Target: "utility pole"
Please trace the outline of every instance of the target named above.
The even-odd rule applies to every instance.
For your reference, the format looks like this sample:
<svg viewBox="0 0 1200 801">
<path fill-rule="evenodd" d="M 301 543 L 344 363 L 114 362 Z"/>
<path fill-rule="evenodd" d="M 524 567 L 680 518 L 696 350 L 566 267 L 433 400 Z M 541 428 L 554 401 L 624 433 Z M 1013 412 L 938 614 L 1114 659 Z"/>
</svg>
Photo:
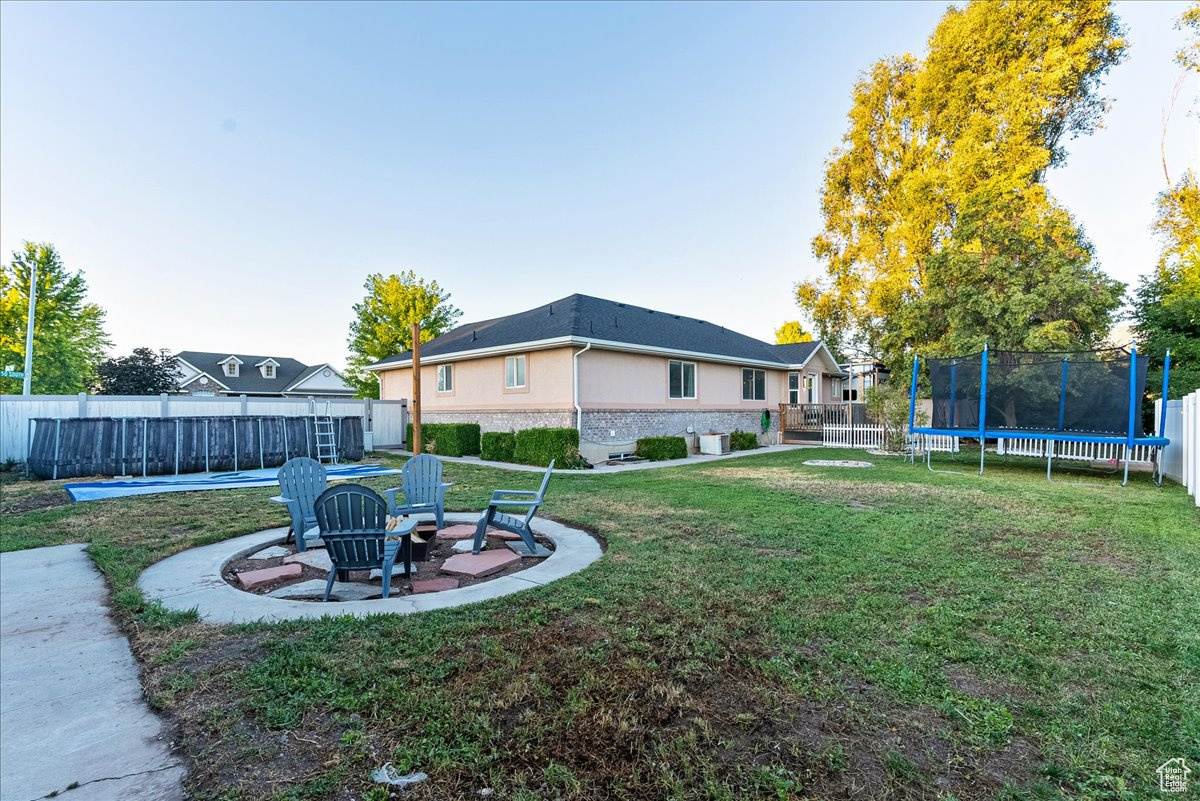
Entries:
<svg viewBox="0 0 1200 801">
<path fill-rule="evenodd" d="M 420 350 L 420 322 L 412 324 L 412 409 L 413 443 L 411 443 L 411 450 L 414 455 L 419 455 L 422 451 L 421 416 Z"/>
<path fill-rule="evenodd" d="M 37 248 L 34 247 L 34 257 L 30 265 L 30 284 L 25 353 L 23 388 L 23 396 L 31 396 L 32 361 L 37 282 Z"/>
</svg>

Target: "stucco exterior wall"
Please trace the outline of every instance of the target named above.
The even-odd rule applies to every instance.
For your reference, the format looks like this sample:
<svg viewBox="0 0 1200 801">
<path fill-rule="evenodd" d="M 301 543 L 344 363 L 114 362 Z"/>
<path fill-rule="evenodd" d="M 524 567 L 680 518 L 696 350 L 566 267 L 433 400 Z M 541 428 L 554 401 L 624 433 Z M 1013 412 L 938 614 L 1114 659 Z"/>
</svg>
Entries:
<svg viewBox="0 0 1200 801">
<path fill-rule="evenodd" d="M 514 410 L 573 409 L 572 348 L 527 352 L 526 373 L 526 387 L 516 389 L 505 389 L 505 355 L 450 363 L 453 371 L 452 391 L 444 393 L 437 392 L 437 365 L 423 364 L 421 368 L 422 410 L 427 413 L 442 411 L 448 412 Z M 395 400 L 412 397 L 411 367 L 381 372 L 380 399 Z"/>
<path fill-rule="evenodd" d="M 742 401 L 742 367 L 732 365 L 696 361 L 696 399 L 669 399 L 668 357 L 599 350 L 592 350 L 580 356 L 580 406 L 585 409 L 603 409 L 607 408 L 677 410 L 733 410 L 778 407 L 786 381 L 786 371 L 766 369 L 765 400 Z"/>
</svg>

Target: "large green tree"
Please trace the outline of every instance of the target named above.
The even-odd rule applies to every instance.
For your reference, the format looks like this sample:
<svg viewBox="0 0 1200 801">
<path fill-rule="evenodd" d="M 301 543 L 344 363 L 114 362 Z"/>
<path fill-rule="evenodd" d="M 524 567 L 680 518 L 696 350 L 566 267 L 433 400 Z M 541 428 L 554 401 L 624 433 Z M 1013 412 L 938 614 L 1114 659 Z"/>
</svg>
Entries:
<svg viewBox="0 0 1200 801">
<path fill-rule="evenodd" d="M 134 348 L 130 355 L 105 359 L 98 367 L 97 394 L 110 395 L 155 395 L 172 391 L 177 384 L 179 376 L 178 361 L 168 350 L 155 351 L 145 347 Z"/>
<path fill-rule="evenodd" d="M 1170 177 L 1164 153 L 1163 166 L 1167 187 L 1158 195 L 1154 231 L 1160 245 L 1159 256 L 1153 271 L 1139 282 L 1132 304 L 1132 318 L 1139 351 L 1149 359 L 1147 399 L 1152 400 L 1160 396 L 1164 356 L 1167 350 L 1172 351 L 1170 398 L 1178 398 L 1200 387 L 1200 182 L 1194 169 L 1188 169 L 1176 182 Z M 1180 18 L 1177 27 L 1189 33 L 1188 40 L 1176 55 L 1176 61 L 1187 75 L 1200 75 L 1200 3 L 1193 3 Z"/>
<path fill-rule="evenodd" d="M 781 327 L 775 330 L 775 344 L 794 344 L 810 342 L 813 338 L 811 334 L 805 331 L 798 321 L 787 321 L 782 324 Z"/>
<path fill-rule="evenodd" d="M 924 60 L 909 55 L 881 60 L 864 75 L 854 89 L 847 134 L 828 159 L 821 200 L 824 227 L 812 244 L 826 275 L 797 285 L 798 302 L 815 322 L 819 335 L 837 346 L 878 353 L 895 369 L 902 368 L 914 348 L 933 354 L 980 347 L 985 342 L 1016 347 L 1069 347 L 1093 345 L 1105 335 L 1124 288 L 1101 273 L 1081 230 L 1045 190 L 1045 172 L 1066 159 L 1065 142 L 1098 126 L 1106 103 L 1099 93 L 1101 76 L 1122 57 L 1125 46 L 1117 19 L 1105 0 L 1004 2 L 976 2 L 947 11 L 932 34 Z"/>
<path fill-rule="evenodd" d="M 363 301 L 354 305 L 354 319 L 350 326 L 348 367 L 346 377 L 356 389 L 360 397 L 378 398 L 378 382 L 374 374 L 367 371 L 366 366 L 382 359 L 412 349 L 411 325 L 420 322 L 422 343 L 428 341 L 451 329 L 462 312 L 449 303 L 450 295 L 434 281 L 427 282 L 417 277 L 412 270 L 396 275 L 371 274 L 364 284 L 366 295 Z"/>
<path fill-rule="evenodd" d="M 1149 358 L 1148 396 L 1152 398 L 1161 394 L 1161 375 L 1166 351 L 1170 349 L 1172 356 L 1170 397 L 1177 398 L 1200 387 L 1200 187 L 1195 172 L 1189 170 L 1174 186 L 1159 194 L 1154 228 L 1161 246 L 1159 259 L 1152 273 L 1142 278 L 1135 292 L 1132 308 L 1132 317 L 1139 351 Z"/>
<path fill-rule="evenodd" d="M 82 272 L 69 273 L 52 244 L 26 242 L 0 270 L 0 366 L 11 364 L 21 369 L 24 363 L 31 267 L 37 264 L 37 283 L 31 389 L 34 394 L 71 394 L 87 390 L 94 384 L 97 368 L 111 343 L 104 330 L 105 313 L 97 304 L 86 302 L 87 285 Z M 21 393 L 22 379 L 0 378 L 0 393 Z"/>
</svg>

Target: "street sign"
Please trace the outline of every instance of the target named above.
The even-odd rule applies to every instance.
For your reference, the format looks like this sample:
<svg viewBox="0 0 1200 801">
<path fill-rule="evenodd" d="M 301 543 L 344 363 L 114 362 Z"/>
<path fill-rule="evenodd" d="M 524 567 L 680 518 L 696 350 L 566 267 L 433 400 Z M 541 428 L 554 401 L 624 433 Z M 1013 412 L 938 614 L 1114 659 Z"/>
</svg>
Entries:
<svg viewBox="0 0 1200 801">
<path fill-rule="evenodd" d="M 16 378 L 20 379 L 25 377 L 25 373 L 23 371 L 9 370 L 2 370 L 0 373 L 0 377 L 12 378 Z"/>
</svg>

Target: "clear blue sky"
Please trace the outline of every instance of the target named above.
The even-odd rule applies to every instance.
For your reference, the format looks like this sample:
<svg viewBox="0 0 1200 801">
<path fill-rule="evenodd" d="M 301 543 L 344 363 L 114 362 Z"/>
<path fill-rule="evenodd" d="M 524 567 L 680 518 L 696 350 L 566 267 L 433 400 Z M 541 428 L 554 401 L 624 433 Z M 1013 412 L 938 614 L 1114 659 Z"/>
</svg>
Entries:
<svg viewBox="0 0 1200 801">
<path fill-rule="evenodd" d="M 799 317 L 791 287 L 819 270 L 808 245 L 819 228 L 818 195 L 824 159 L 841 138 L 855 75 L 883 55 L 921 52 L 945 6 L 940 3 L 792 4 L 196 4 L 4 3 L 0 8 L 0 246 L 6 260 L 22 239 L 55 242 L 70 269 L 83 269 L 120 353 L 139 346 L 267 353 L 343 364 L 348 324 L 366 274 L 411 269 L 450 290 L 466 321 L 512 313 L 577 291 L 703 318 L 767 340 L 782 321 Z M 1051 176 L 1051 188 L 1084 224 L 1108 273 L 1128 283 L 1151 267 L 1156 249 L 1149 232 L 1154 196 L 1164 186 L 1159 163 L 1160 120 L 1179 72 L 1170 59 L 1183 36 L 1171 28 L 1184 3 L 1122 3 L 1116 8 L 1129 29 L 1130 57 L 1106 81 L 1114 106 L 1102 131 L 1072 145 L 1068 165 Z M 1173 170 L 1197 163 L 1200 141 L 1194 77 L 1177 108 L 1169 142 Z"/>
</svg>

